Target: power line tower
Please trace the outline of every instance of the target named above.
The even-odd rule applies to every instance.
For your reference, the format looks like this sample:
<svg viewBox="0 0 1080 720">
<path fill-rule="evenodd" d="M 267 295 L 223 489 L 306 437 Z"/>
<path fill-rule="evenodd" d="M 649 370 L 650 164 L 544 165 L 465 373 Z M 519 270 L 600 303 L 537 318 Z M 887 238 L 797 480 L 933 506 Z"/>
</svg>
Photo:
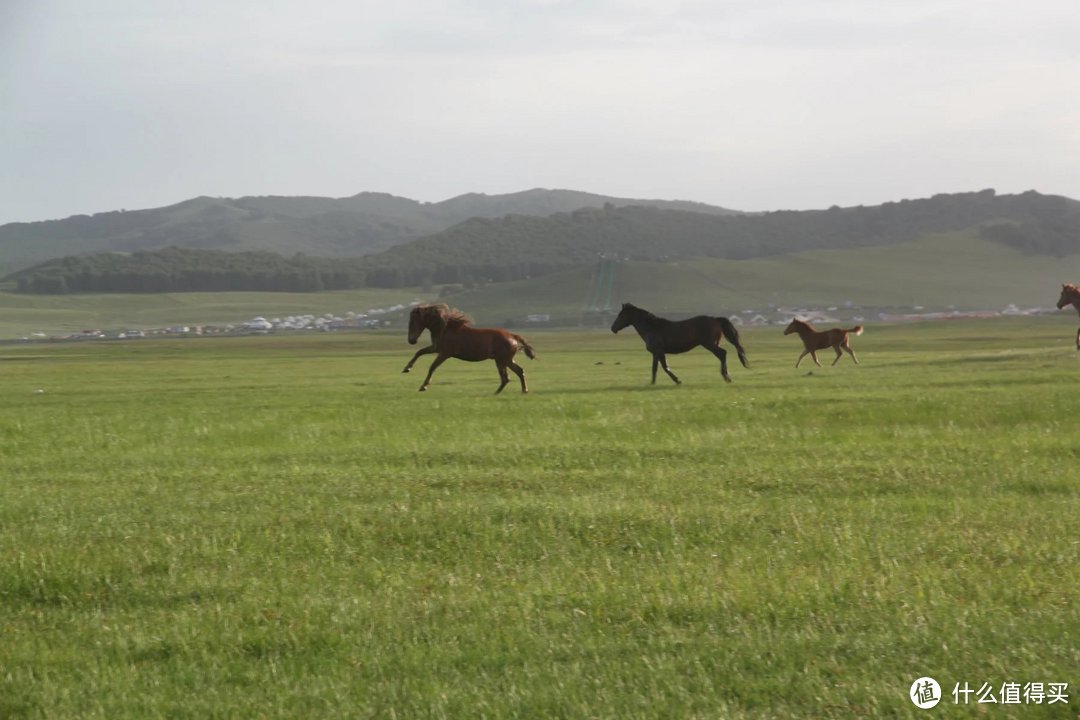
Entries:
<svg viewBox="0 0 1080 720">
<path fill-rule="evenodd" d="M 581 313 L 581 325 L 601 324 L 607 321 L 613 313 L 613 300 L 617 261 L 614 257 L 601 255 L 591 274 Z"/>
</svg>

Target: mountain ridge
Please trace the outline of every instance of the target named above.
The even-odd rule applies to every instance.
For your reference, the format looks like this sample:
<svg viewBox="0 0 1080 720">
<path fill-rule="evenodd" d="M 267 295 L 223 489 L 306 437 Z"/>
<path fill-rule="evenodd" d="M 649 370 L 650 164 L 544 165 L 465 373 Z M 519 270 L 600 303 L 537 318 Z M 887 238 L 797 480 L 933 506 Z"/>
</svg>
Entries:
<svg viewBox="0 0 1080 720">
<path fill-rule="evenodd" d="M 7 274 L 51 258 L 100 252 L 132 252 L 176 246 L 233 251 L 269 251 L 287 255 L 298 253 L 336 257 L 355 257 L 379 251 L 441 231 L 473 217 L 549 214 L 589 207 L 641 205 L 678 208 L 694 207 L 699 212 L 720 214 L 736 212 L 721 207 L 689 202 L 624 198 L 570 190 L 535 188 L 515 193 L 492 195 L 468 193 L 430 204 L 386 193 L 366 191 L 342 198 L 311 196 L 244 196 L 236 199 L 198 196 L 169 205 L 138 210 L 115 210 L 60 219 L 0 224 L 0 274 Z"/>
<path fill-rule="evenodd" d="M 608 261 L 628 260 L 659 263 L 697 258 L 741 260 L 819 250 L 882 247 L 943 233 L 967 232 L 1027 255 L 1062 257 L 1080 253 L 1080 202 L 1030 191 L 1019 195 L 998 195 L 991 189 L 969 193 L 947 194 L 868 207 L 733 215 L 709 214 L 660 207 L 603 205 L 543 216 L 507 215 L 495 218 L 472 217 L 443 231 L 375 253 L 353 258 L 251 251 L 241 247 L 225 253 L 219 248 L 186 245 L 125 253 L 110 252 L 52 259 L 6 276 L 20 291 L 38 293 L 223 291 L 227 290 L 312 291 L 366 287 L 392 288 L 443 285 L 473 286 L 535 278 Z M 234 204 L 207 198 L 190 201 L 182 208 L 197 215 L 245 212 Z M 290 201 L 311 208 L 309 201 L 294 198 Z M 476 197 L 460 200 L 467 208 Z"/>
</svg>

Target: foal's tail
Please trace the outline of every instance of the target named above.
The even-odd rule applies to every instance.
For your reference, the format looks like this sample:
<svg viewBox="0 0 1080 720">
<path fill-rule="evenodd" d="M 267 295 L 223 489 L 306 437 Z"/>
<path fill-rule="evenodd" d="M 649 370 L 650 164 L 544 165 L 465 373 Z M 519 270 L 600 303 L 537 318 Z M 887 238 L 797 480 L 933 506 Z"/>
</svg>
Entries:
<svg viewBox="0 0 1080 720">
<path fill-rule="evenodd" d="M 853 333 L 858 336 L 864 332 L 864 327 L 861 325 L 857 325 L 848 330 L 844 332 Z"/>
<path fill-rule="evenodd" d="M 735 348 L 740 361 L 744 367 L 749 368 L 745 352 L 740 343 L 738 331 L 728 318 L 724 317 L 718 317 L 719 324 L 724 335 Z"/>
<path fill-rule="evenodd" d="M 536 359 L 534 348 L 521 336 L 517 334 L 511 334 L 514 339 L 520 344 L 527 357 L 531 359 Z"/>
</svg>

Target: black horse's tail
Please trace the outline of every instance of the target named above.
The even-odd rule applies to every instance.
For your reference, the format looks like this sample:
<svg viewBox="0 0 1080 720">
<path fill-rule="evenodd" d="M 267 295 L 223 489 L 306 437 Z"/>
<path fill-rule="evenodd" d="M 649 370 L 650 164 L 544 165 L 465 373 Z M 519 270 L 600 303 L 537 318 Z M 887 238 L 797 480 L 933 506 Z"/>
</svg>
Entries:
<svg viewBox="0 0 1080 720">
<path fill-rule="evenodd" d="M 740 343 L 739 335 L 737 329 L 729 319 L 725 317 L 718 317 L 717 319 L 724 335 L 735 348 L 740 361 L 744 367 L 749 368 L 745 352 Z"/>
<path fill-rule="evenodd" d="M 521 336 L 517 334 L 512 334 L 512 336 L 521 346 L 527 357 L 531 359 L 536 359 L 534 348 Z"/>
</svg>

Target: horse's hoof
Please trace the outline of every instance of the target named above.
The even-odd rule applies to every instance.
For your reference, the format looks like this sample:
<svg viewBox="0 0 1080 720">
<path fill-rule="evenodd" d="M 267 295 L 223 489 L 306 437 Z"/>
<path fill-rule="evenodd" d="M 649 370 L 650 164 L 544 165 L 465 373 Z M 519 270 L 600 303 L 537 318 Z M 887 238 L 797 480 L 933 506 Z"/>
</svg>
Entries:
<svg viewBox="0 0 1080 720">
<path fill-rule="evenodd" d="M 728 376 L 723 376 L 725 382 L 729 383 L 733 382 L 731 378 Z"/>
<path fill-rule="evenodd" d="M 425 392 L 427 389 L 426 387 L 422 387 L 417 391 L 421 392 Z"/>
<path fill-rule="evenodd" d="M 403 374 L 407 374 L 410 373 L 410 369 L 408 368 L 404 368 L 402 371 Z"/>
</svg>

